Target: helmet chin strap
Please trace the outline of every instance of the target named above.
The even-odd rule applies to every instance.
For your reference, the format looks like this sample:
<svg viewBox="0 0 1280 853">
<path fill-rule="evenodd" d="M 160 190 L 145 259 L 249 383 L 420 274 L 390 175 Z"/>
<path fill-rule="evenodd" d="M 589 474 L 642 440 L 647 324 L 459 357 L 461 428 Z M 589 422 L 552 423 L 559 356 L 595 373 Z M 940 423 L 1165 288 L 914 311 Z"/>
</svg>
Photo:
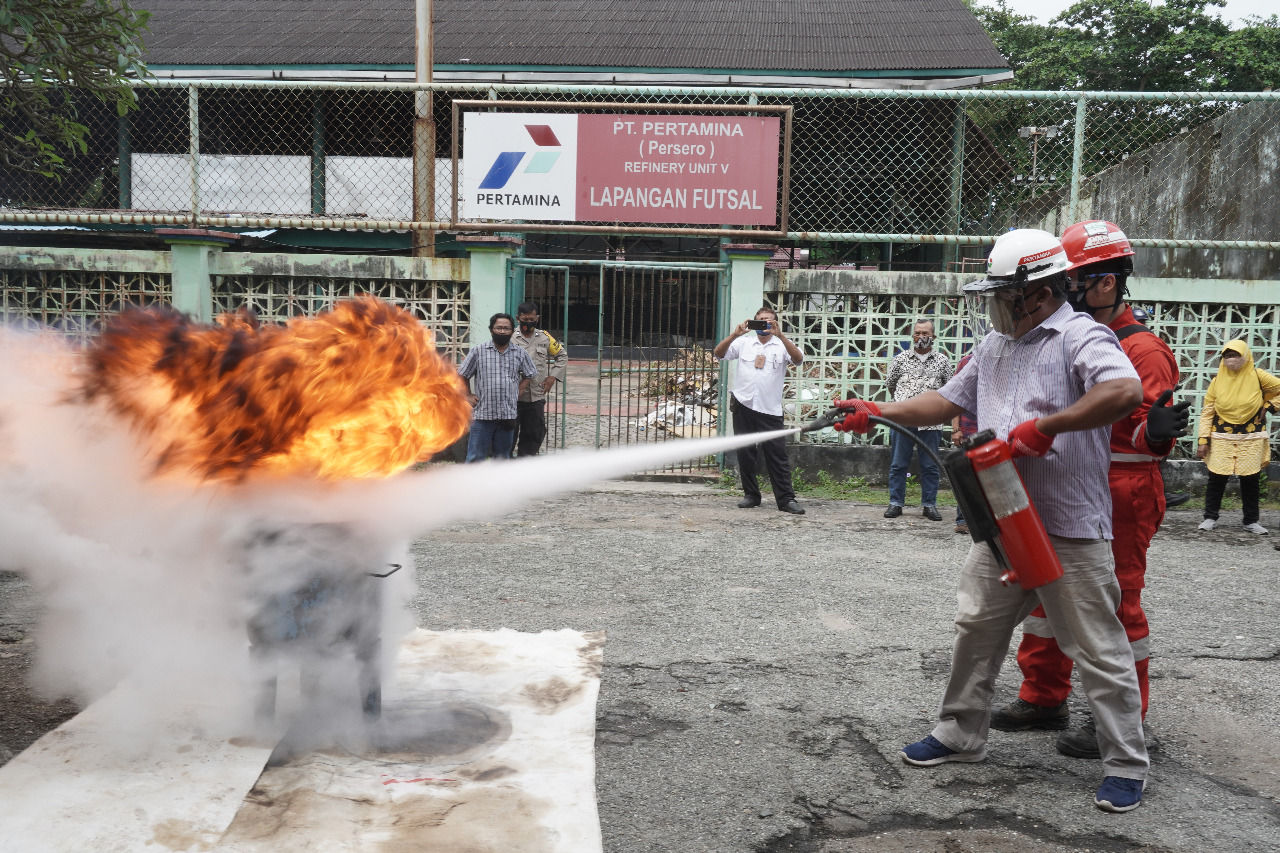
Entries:
<svg viewBox="0 0 1280 853">
<path fill-rule="evenodd" d="M 1044 304 L 1043 298 L 1034 311 L 1028 311 L 1026 308 L 1026 301 L 1028 294 L 1024 288 L 1018 295 L 1014 302 L 1014 309 L 1022 315 L 1018 319 L 1019 323 L 1028 318 L 1032 317 Z M 1043 289 L 1045 285 L 1041 285 L 1037 292 Z"/>
</svg>

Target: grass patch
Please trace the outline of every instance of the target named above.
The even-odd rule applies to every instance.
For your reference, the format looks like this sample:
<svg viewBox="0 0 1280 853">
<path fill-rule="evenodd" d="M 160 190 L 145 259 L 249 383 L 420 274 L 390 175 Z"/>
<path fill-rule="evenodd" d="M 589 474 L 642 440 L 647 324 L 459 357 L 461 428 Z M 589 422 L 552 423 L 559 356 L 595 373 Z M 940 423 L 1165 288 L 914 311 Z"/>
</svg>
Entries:
<svg viewBox="0 0 1280 853">
<path fill-rule="evenodd" d="M 793 472 L 793 487 L 797 495 L 815 499 L 838 500 L 850 500 L 873 504 L 889 504 L 889 490 L 887 486 L 869 485 L 862 476 L 837 479 L 824 470 L 819 470 L 811 480 L 799 469 Z M 906 505 L 911 506 L 921 506 L 921 489 L 919 481 L 914 477 L 908 477 L 906 488 Z M 948 490 L 940 488 L 937 495 L 937 506 L 955 506 L 956 502 L 952 493 Z"/>
<path fill-rule="evenodd" d="M 802 470 L 798 468 L 792 470 L 792 487 L 798 497 L 822 500 L 845 500 L 873 504 L 889 504 L 889 491 L 887 486 L 870 485 L 861 476 L 838 479 L 821 469 L 811 478 Z M 723 492 L 737 492 L 742 489 L 735 469 L 723 469 L 715 486 Z M 919 506 L 921 494 L 920 484 L 916 478 L 909 476 L 906 491 L 906 501 L 908 506 Z M 936 505 L 943 506 L 955 506 L 956 502 L 950 490 L 939 488 Z M 767 476 L 759 476 L 759 481 L 762 493 L 771 493 L 771 486 Z"/>
<path fill-rule="evenodd" d="M 792 471 L 792 487 L 798 497 L 821 500 L 845 500 L 871 504 L 889 504 L 889 491 L 887 486 L 870 485 L 861 476 L 838 479 L 821 469 L 811 478 L 799 468 Z M 716 487 L 725 493 L 740 492 L 741 488 L 736 469 L 728 468 L 721 471 Z M 1267 489 L 1264 480 L 1260 503 L 1262 510 L 1280 511 L 1280 493 L 1273 489 Z M 909 506 L 920 506 L 920 485 L 916 477 L 908 477 L 905 502 Z M 1222 510 L 1229 512 L 1242 510 L 1239 495 L 1230 493 L 1223 497 Z M 956 506 L 954 495 L 949 489 L 939 488 L 936 505 L 952 507 Z M 1203 495 L 1194 497 L 1178 510 L 1203 509 Z M 763 493 L 771 493 L 771 487 L 767 476 L 760 476 L 759 481 Z"/>
</svg>

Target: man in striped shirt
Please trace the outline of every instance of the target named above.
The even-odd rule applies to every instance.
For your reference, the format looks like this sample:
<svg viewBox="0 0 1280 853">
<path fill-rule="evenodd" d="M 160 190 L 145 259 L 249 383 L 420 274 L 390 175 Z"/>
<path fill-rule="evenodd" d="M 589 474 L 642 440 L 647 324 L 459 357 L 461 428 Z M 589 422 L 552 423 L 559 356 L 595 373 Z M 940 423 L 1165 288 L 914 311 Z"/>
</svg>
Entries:
<svg viewBox="0 0 1280 853">
<path fill-rule="evenodd" d="M 491 339 L 471 348 L 458 371 L 471 390 L 470 401 L 474 408 L 466 459 L 469 464 L 490 458 L 506 459 L 511 457 L 517 413 L 517 399 L 537 374 L 533 361 L 525 350 L 518 346 L 510 346 L 515 322 L 510 314 L 500 313 L 492 315 L 489 324 Z"/>
<path fill-rule="evenodd" d="M 976 414 L 979 430 L 990 429 L 1011 445 L 1017 468 L 1065 571 L 1061 579 L 1029 591 L 1016 584 L 1002 585 L 1001 570 L 986 544 L 973 544 L 960 574 L 953 660 L 936 727 L 928 737 L 902 748 L 903 761 L 918 766 L 982 761 L 986 756 L 993 690 L 1015 628 L 1037 604 L 1042 605 L 1061 647 L 1077 665 L 1096 723 L 1105 777 L 1094 799 L 1101 809 L 1123 813 L 1140 805 L 1149 763 L 1142 730 L 1140 693 L 1130 644 L 1116 612 L 1121 600 L 1110 547 L 1112 511 L 1108 482 L 1110 425 L 1133 410 L 1142 400 L 1141 382 L 1112 331 L 1065 303 L 1067 256 L 1056 236 L 1026 228 L 1001 235 L 993 249 L 987 279 L 966 286 L 966 294 L 984 298 L 993 330 L 976 346 L 971 363 L 941 388 L 900 403 L 840 402 L 854 411 L 842 426 L 859 432 L 869 429 L 868 415 L 879 415 L 909 426 L 937 423 L 966 411 Z"/>
<path fill-rule="evenodd" d="M 1143 403 L 1111 427 L 1109 480 L 1113 506 L 1113 538 L 1111 543 L 1121 594 L 1120 616 L 1133 650 L 1145 717 L 1149 701 L 1149 625 L 1140 601 L 1145 582 L 1147 550 L 1164 517 L 1165 500 L 1160 461 L 1172 451 L 1174 440 L 1186 431 L 1188 401 L 1166 406 L 1180 378 L 1177 363 L 1170 347 L 1137 320 L 1133 310 L 1125 301 L 1126 285 L 1135 253 L 1125 233 L 1114 223 L 1091 219 L 1068 227 L 1061 236 L 1070 264 L 1067 298 L 1075 310 L 1089 315 L 1115 332 L 1143 385 Z M 1059 647 L 1043 610 L 1034 609 L 1023 626 L 1023 638 L 1018 649 L 1018 662 L 1024 676 L 1017 699 L 992 711 L 992 728 L 1008 731 L 1036 728 L 1063 729 L 1068 726 L 1072 663 Z M 1082 758 L 1099 757 L 1093 721 L 1087 718 L 1082 725 L 1058 735 L 1056 747 L 1060 753 Z"/>
</svg>

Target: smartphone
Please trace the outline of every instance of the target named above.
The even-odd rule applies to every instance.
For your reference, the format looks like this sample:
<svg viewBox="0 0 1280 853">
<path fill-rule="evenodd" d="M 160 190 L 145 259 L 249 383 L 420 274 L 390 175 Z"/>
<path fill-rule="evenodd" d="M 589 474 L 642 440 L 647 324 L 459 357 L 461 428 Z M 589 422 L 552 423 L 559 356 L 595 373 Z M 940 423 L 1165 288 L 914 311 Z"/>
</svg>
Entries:
<svg viewBox="0 0 1280 853">
<path fill-rule="evenodd" d="M 764 320 L 749 320 L 745 323 L 748 330 L 761 331 L 768 329 L 768 321 Z"/>
</svg>

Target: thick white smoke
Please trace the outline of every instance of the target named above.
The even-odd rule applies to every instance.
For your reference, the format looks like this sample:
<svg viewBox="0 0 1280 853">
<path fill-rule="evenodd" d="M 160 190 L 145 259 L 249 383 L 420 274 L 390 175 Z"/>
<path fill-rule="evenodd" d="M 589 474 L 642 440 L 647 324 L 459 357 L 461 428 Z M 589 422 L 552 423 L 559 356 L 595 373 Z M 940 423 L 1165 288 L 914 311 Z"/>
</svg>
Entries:
<svg viewBox="0 0 1280 853">
<path fill-rule="evenodd" d="M 169 714 L 177 707 L 210 709 L 205 724 L 241 728 L 250 720 L 265 677 L 276 662 L 272 654 L 257 658 L 250 654 L 251 635 L 270 652 L 290 647 L 289 664 L 303 663 L 304 678 L 350 686 L 351 707 L 358 707 L 353 657 L 318 642 L 290 646 L 282 640 L 293 624 L 308 617 L 304 599 L 360 594 L 366 580 L 384 597 L 381 659 L 386 665 L 400 636 L 414 626 L 402 605 L 411 596 L 414 578 L 407 543 L 458 520 L 497 517 L 526 502 L 685 458 L 717 453 L 774 435 L 669 443 L 604 452 L 580 452 L 477 465 L 447 465 L 382 480 L 334 484 L 295 480 L 227 485 L 156 475 L 141 440 L 102 406 L 72 401 L 78 365 L 76 354 L 57 340 L 0 330 L 0 569 L 20 572 L 32 582 L 46 608 L 38 628 L 35 686 L 48 696 L 69 696 L 85 704 L 122 685 L 139 698 L 132 706 L 133 726 L 144 730 L 146 713 Z M 308 627 L 312 641 L 334 632 L 351 641 L 348 622 Z M 366 578 L 395 562 L 406 567 L 386 580 Z M 291 673 L 282 672 L 281 699 L 284 705 Z"/>
</svg>

